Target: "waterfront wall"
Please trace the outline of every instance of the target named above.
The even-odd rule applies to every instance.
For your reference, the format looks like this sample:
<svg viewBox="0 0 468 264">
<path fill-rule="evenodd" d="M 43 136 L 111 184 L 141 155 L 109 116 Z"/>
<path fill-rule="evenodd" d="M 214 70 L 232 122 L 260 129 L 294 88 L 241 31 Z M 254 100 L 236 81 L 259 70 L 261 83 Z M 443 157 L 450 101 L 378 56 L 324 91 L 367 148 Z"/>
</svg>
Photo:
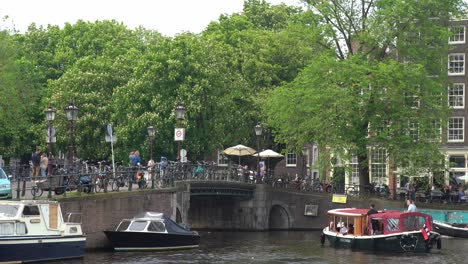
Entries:
<svg viewBox="0 0 468 264">
<path fill-rule="evenodd" d="M 155 211 L 162 212 L 177 221 L 187 223 L 192 229 L 201 230 L 216 230 L 231 231 L 235 230 L 252 231 L 285 230 L 318 230 L 327 225 L 327 211 L 331 209 L 348 207 L 369 208 L 370 204 L 375 204 L 378 210 L 387 209 L 395 209 L 402 210 L 406 208 L 405 201 L 395 201 L 372 198 L 366 199 L 355 197 L 348 197 L 346 204 L 332 203 L 332 194 L 328 193 L 306 192 L 297 192 L 285 189 L 275 189 L 268 185 L 256 185 L 252 198 L 244 198 L 229 196 L 190 196 L 190 185 L 181 185 L 176 188 L 123 192 L 102 193 L 77 197 L 59 199 L 63 212 L 82 212 L 83 229 L 87 236 L 87 247 L 91 249 L 108 248 L 110 244 L 102 231 L 116 228 L 122 218 L 130 218 L 144 211 Z M 468 214 L 468 210 L 447 210 L 452 205 L 448 205 L 440 204 L 418 204 L 419 210 L 432 214 L 437 221 L 439 216 L 448 219 L 457 219 Z M 306 206 L 311 210 L 306 214 Z M 432 207 L 440 210 L 428 210 Z"/>
</svg>

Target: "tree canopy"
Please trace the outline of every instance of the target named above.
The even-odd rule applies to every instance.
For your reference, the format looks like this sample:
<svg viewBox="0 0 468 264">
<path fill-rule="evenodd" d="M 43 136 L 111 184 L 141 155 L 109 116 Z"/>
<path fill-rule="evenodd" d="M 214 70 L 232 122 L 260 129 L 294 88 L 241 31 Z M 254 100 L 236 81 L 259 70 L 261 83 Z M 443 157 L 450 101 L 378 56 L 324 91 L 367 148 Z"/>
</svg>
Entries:
<svg viewBox="0 0 468 264">
<path fill-rule="evenodd" d="M 369 184 L 369 163 L 373 150 L 386 150 L 385 161 L 389 157 L 395 166 L 407 168 L 409 173 L 426 168 L 433 169 L 440 161 L 441 131 L 445 126 L 449 112 L 446 101 L 448 37 L 448 20 L 461 10 L 462 1 L 403 0 L 395 1 L 380 0 L 370 1 L 343 0 L 321 1 L 307 0 L 308 6 L 320 19 L 324 32 L 332 41 L 330 47 L 333 51 L 314 58 L 294 81 L 272 91 L 265 108 L 270 125 L 276 129 L 277 139 L 298 148 L 307 142 L 316 142 L 324 149 L 332 150 L 331 157 L 343 157 L 350 161 L 353 154 L 357 157 L 361 184 Z"/>
</svg>

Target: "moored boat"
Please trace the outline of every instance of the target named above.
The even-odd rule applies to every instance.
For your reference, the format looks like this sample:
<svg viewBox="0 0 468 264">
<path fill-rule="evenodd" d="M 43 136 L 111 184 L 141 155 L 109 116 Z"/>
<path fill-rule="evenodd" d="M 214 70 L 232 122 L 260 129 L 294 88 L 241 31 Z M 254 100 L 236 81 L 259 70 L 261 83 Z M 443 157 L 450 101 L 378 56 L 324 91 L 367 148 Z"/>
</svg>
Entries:
<svg viewBox="0 0 468 264">
<path fill-rule="evenodd" d="M 468 238 L 468 223 L 448 223 L 436 221 L 434 221 L 433 224 L 434 230 L 435 230 L 442 235 L 464 238 Z"/>
<path fill-rule="evenodd" d="M 195 248 L 199 246 L 200 236 L 196 231 L 191 231 L 185 227 L 178 224 L 162 213 L 154 212 L 146 212 L 136 216 L 131 219 L 123 219 L 118 226 L 115 231 L 103 231 L 116 251 L 144 251 L 161 250 L 184 249 Z"/>
<path fill-rule="evenodd" d="M 0 201 L 0 263 L 6 262 L 10 263 L 14 262 L 18 263 L 29 262 L 53 260 L 58 260 L 83 257 L 85 250 L 86 238 L 82 231 L 81 224 L 81 215 L 78 213 L 70 213 L 63 217 L 60 205 L 57 201 Z"/>
<path fill-rule="evenodd" d="M 441 249 L 441 243 L 440 234 L 432 230 L 432 218 L 430 215 L 418 212 L 402 212 L 394 210 L 385 210 L 371 215 L 367 215 L 368 209 L 344 208 L 346 209 L 336 209 L 328 211 L 328 226 L 323 229 L 320 243 L 324 244 L 327 239 L 331 245 L 338 247 L 349 248 L 355 250 L 389 252 L 430 252 L 436 244 L 438 249 Z"/>
</svg>

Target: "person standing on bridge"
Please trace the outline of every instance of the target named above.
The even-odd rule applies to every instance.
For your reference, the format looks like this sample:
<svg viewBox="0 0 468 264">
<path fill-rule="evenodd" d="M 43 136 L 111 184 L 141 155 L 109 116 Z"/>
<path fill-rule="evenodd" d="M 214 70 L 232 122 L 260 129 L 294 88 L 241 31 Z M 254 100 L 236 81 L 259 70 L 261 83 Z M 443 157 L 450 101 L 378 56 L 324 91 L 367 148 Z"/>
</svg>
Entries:
<svg viewBox="0 0 468 264">
<path fill-rule="evenodd" d="M 33 180 L 37 180 L 37 178 L 39 175 L 40 170 L 41 154 L 39 149 L 35 149 L 37 150 L 32 154 L 31 158 L 32 166 L 32 174 Z"/>
</svg>

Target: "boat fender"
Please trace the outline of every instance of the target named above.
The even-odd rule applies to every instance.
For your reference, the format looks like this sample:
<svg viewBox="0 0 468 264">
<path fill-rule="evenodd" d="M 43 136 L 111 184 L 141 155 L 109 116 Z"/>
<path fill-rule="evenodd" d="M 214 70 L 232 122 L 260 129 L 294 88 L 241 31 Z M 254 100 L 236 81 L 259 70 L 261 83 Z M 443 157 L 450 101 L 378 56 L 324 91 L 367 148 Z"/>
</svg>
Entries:
<svg viewBox="0 0 468 264">
<path fill-rule="evenodd" d="M 355 249 L 356 239 L 355 237 L 354 237 L 351 242 L 351 249 L 354 250 Z"/>
<path fill-rule="evenodd" d="M 325 241 L 325 237 L 326 238 L 324 233 L 322 233 L 320 237 L 320 241 L 321 245 L 324 245 Z"/>
</svg>

